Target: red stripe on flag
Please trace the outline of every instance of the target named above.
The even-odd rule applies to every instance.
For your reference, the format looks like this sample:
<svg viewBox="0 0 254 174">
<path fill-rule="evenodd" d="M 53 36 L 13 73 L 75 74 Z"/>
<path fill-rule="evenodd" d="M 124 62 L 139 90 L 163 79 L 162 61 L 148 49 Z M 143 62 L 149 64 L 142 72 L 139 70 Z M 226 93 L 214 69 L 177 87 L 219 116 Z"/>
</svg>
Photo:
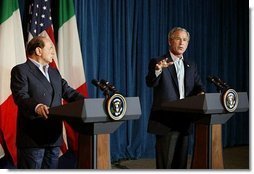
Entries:
<svg viewBox="0 0 254 174">
<path fill-rule="evenodd" d="M 3 130 L 1 130 L 4 136 L 3 138 L 4 138 L 7 148 L 11 156 L 14 163 L 14 165 L 16 165 L 17 159 L 16 140 L 16 131 L 17 113 L 17 107 L 14 102 L 12 96 L 9 96 L 5 101 L 0 107 L 0 128 Z"/>
<path fill-rule="evenodd" d="M 78 139 L 79 133 L 74 130 L 73 129 L 67 122 L 64 122 L 64 123 L 66 130 L 67 137 L 68 141 L 68 145 L 70 149 L 72 149 L 75 154 L 78 154 Z M 88 97 L 88 92 L 86 83 L 82 84 L 80 87 L 79 86 L 76 90 L 80 92 L 83 95 L 87 97 Z M 62 150 L 65 147 L 61 147 Z"/>
<path fill-rule="evenodd" d="M 55 45 L 54 32 L 52 24 L 51 26 L 45 29 L 46 32 L 54 45 Z M 53 58 L 53 60 L 50 64 L 51 67 L 56 68 L 57 68 L 57 66 L 55 61 Z"/>
<path fill-rule="evenodd" d="M 54 45 L 55 45 L 55 41 L 54 36 L 53 26 L 51 24 L 51 26 L 45 29 L 45 30 L 49 36 Z"/>
<path fill-rule="evenodd" d="M 67 137 L 68 141 L 68 145 L 71 150 L 76 154 L 78 154 L 78 134 L 79 136 L 78 132 L 74 131 L 74 130 L 65 120 L 64 123 L 66 130 Z M 62 150 L 62 147 L 61 148 Z"/>
<path fill-rule="evenodd" d="M 87 84 L 85 83 L 83 84 L 75 90 L 79 91 L 82 95 L 84 95 L 86 97 L 88 97 L 88 93 Z"/>
</svg>

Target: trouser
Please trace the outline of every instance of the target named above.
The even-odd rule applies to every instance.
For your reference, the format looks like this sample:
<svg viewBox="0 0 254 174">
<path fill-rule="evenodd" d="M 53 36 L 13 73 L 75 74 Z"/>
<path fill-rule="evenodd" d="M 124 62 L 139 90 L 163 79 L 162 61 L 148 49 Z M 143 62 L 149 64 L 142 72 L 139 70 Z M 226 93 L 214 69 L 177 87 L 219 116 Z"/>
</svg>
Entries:
<svg viewBox="0 0 254 174">
<path fill-rule="evenodd" d="M 44 148 L 18 148 L 18 154 L 17 152 L 18 157 L 17 166 L 19 169 L 57 169 L 58 167 L 58 159 L 60 151 L 60 147 L 48 147 Z"/>
<path fill-rule="evenodd" d="M 168 134 L 164 135 L 156 135 L 156 168 L 159 169 L 185 169 L 187 168 L 188 150 L 188 143 L 189 136 L 180 132 L 176 131 L 170 131 Z"/>
</svg>

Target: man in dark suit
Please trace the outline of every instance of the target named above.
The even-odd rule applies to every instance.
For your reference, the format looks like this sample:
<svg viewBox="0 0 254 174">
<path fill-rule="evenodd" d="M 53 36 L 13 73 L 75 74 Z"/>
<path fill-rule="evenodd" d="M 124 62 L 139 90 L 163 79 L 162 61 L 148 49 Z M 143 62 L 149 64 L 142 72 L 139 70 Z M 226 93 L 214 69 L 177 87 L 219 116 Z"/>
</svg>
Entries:
<svg viewBox="0 0 254 174">
<path fill-rule="evenodd" d="M 183 119 L 183 116 L 178 113 L 169 112 L 165 112 L 158 109 L 163 101 L 172 101 L 182 99 L 186 97 L 205 93 L 195 65 L 184 58 L 183 54 L 187 49 L 190 38 L 189 32 L 185 28 L 176 27 L 171 30 L 168 35 L 168 41 L 170 48 L 168 53 L 158 58 L 151 59 L 149 66 L 149 71 L 146 77 L 146 82 L 148 87 L 153 87 L 153 104 L 150 115 L 148 127 L 148 132 L 151 133 L 156 134 L 156 167 L 162 169 L 170 168 L 177 169 L 182 169 L 187 168 L 188 144 L 189 131 L 191 123 L 191 120 Z"/>
<path fill-rule="evenodd" d="M 55 54 L 54 46 L 50 40 L 45 37 L 39 36 L 40 37 L 35 37 L 28 43 L 26 51 L 28 57 L 26 62 L 14 67 L 11 72 L 11 89 L 14 100 L 18 107 L 17 134 L 16 142 L 18 150 L 17 152 L 18 158 L 18 168 L 32 168 L 36 169 L 45 168 L 58 168 L 58 159 L 60 151 L 60 147 L 63 143 L 62 130 L 63 125 L 62 121 L 51 118 L 48 109 L 51 107 L 62 105 L 62 98 L 69 102 L 84 99 L 82 95 L 69 86 L 67 82 L 62 78 L 58 70 L 49 66 L 52 61 Z"/>
</svg>

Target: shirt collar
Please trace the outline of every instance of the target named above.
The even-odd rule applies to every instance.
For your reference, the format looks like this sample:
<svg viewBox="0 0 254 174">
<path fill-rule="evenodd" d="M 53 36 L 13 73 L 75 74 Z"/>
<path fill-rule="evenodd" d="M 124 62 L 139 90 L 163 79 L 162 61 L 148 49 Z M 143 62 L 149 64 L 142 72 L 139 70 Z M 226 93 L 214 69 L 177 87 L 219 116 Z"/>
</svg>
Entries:
<svg viewBox="0 0 254 174">
<path fill-rule="evenodd" d="M 36 65 L 39 69 L 44 67 L 43 65 L 33 59 L 29 58 L 27 58 L 31 61 L 33 61 L 31 62 L 35 64 L 35 67 Z M 46 66 L 45 64 L 45 69 L 48 69 L 49 65 L 47 64 Z"/>
<path fill-rule="evenodd" d="M 180 58 L 176 56 L 170 51 L 170 55 L 174 62 L 180 60 L 184 60 L 183 57 L 183 56 Z"/>
</svg>

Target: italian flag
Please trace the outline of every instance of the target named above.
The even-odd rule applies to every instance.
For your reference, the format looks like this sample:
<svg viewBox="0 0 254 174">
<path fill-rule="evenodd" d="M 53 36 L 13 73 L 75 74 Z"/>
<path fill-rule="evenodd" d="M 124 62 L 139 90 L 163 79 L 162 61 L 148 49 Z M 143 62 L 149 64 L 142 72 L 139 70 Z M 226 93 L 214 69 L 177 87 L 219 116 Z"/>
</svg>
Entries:
<svg viewBox="0 0 254 174">
<path fill-rule="evenodd" d="M 70 86 L 71 86 L 77 90 L 85 96 L 88 96 L 85 75 L 83 65 L 82 57 L 78 32 L 74 8 L 73 0 L 59 0 L 58 29 L 58 40 L 57 44 L 58 64 L 60 72 L 64 79 L 66 79 Z M 68 139 L 68 143 L 75 152 L 77 152 L 78 143 L 77 138 L 78 140 L 78 134 L 71 129 L 72 128 L 65 123 Z"/>
<path fill-rule="evenodd" d="M 4 150 L 9 152 L 13 160 L 14 164 L 16 164 L 16 147 L 15 143 L 16 137 L 16 128 L 17 108 L 14 102 L 11 94 L 10 85 L 10 73 L 12 68 L 16 65 L 25 62 L 26 59 L 22 28 L 20 15 L 18 3 L 18 0 L 1 0 L 0 3 L 0 135 L 2 140 L 2 146 L 4 142 L 6 146 L 8 148 Z"/>
</svg>

